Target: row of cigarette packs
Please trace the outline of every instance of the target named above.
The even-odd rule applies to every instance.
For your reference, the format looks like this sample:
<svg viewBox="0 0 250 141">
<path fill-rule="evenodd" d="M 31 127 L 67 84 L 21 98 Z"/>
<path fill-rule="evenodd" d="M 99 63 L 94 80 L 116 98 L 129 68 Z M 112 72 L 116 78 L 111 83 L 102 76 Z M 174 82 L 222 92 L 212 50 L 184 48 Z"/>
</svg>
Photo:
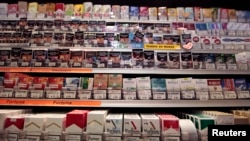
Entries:
<svg viewBox="0 0 250 141">
<path fill-rule="evenodd" d="M 24 1 L 20 1 L 16 4 L 0 3 L 1 11 L 1 17 L 18 17 L 41 18 L 69 18 L 73 17 L 77 18 L 94 19 L 119 19 L 142 20 L 162 20 L 195 21 L 221 21 L 225 22 L 232 21 L 236 21 L 245 22 L 249 20 L 249 11 L 237 10 L 233 9 L 221 8 L 212 8 L 190 7 L 182 7 L 172 8 L 163 6 L 161 7 L 136 6 L 120 5 L 108 5 L 94 4 L 91 2 L 85 2 L 81 4 L 73 4 L 55 3 L 51 3 L 41 4 L 34 2 L 29 3 Z"/>
<path fill-rule="evenodd" d="M 93 99 L 116 99 L 122 99 L 122 95 L 124 99 L 146 99 L 166 99 L 166 93 L 169 100 L 170 99 L 236 99 L 249 98 L 250 83 L 245 78 L 229 79 L 198 79 L 189 77 L 187 78 L 180 78 L 172 79 L 143 77 L 129 78 L 125 78 L 120 74 L 94 74 L 94 78 L 84 77 L 75 77 L 71 78 L 57 77 L 32 77 L 27 75 L 16 73 L 5 73 L 2 86 L 1 97 L 30 98 L 40 98 L 59 99 L 63 98 L 68 99 L 74 99 L 78 98 L 85 99 L 91 99 L 93 94 Z"/>
<path fill-rule="evenodd" d="M 109 141 L 119 141 L 123 139 L 126 141 L 141 141 L 141 137 L 145 141 L 161 141 L 159 140 L 169 141 L 175 139 L 175 141 L 199 141 L 197 140 L 205 141 L 207 138 L 209 125 L 249 125 L 249 111 L 240 111 L 242 110 L 231 111 L 234 113 L 229 113 L 217 111 L 194 111 L 190 113 L 184 112 L 177 112 L 177 115 L 165 113 L 142 113 L 138 114 L 134 113 L 113 113 L 107 110 L 75 110 L 65 113 L 40 113 L 34 114 L 29 110 L 0 110 L 1 132 L 3 134 L 7 134 L 5 138 L 32 138 L 36 138 L 48 140 L 58 140 L 62 139 L 71 140 L 73 139 L 79 141 L 86 137 L 87 141 L 103 141 L 105 137 Z M 24 132 L 24 137 L 19 135 Z M 183 132 L 187 135 L 185 137 Z"/>
<path fill-rule="evenodd" d="M 32 20 L 24 18 L 13 20 L 0 20 L 0 30 L 8 32 L 12 31 L 20 32 L 28 30 L 28 31 L 51 32 L 57 31 L 64 32 L 97 32 L 124 32 L 126 33 L 139 31 L 143 33 L 157 33 L 176 34 L 180 28 L 190 32 L 197 32 L 200 34 L 205 34 L 227 36 L 248 36 L 250 35 L 246 32 L 250 30 L 249 23 L 236 23 L 230 22 L 226 23 L 216 22 L 180 22 L 182 21 L 176 22 L 161 22 L 163 23 L 158 22 L 128 21 L 122 21 L 116 20 L 118 21 L 98 20 L 38 20 L 40 19 Z M 199 32 L 202 31 L 202 33 Z"/>
<path fill-rule="evenodd" d="M 49 49 L 41 48 L 36 49 L 28 48 L 0 48 L 0 66 L 17 67 L 74 67 L 97 68 L 143 68 L 176 69 L 189 69 L 228 70 L 249 70 L 249 65 L 250 52 L 244 52 L 236 54 L 206 53 L 178 52 L 172 52 L 158 51 L 138 49 L 131 49 L 131 51 L 84 51 L 84 49 L 55 48 L 47 48 Z"/>
<path fill-rule="evenodd" d="M 44 138 L 42 133 L 47 134 L 47 140 L 51 141 L 54 138 L 63 138 L 64 131 L 69 136 L 65 136 L 66 140 L 70 140 L 79 141 L 83 140 L 82 135 L 84 132 L 88 134 L 87 141 L 103 141 L 103 135 L 106 135 L 112 138 L 108 140 L 116 141 L 121 141 L 123 136 L 131 137 L 135 141 L 140 140 L 142 134 L 145 136 L 149 136 L 156 139 L 156 141 L 159 141 L 161 136 L 177 138 L 179 141 L 180 139 L 181 130 L 180 129 L 179 118 L 173 115 L 165 113 L 158 114 L 140 113 L 142 114 L 118 113 L 111 113 L 107 110 L 74 110 L 67 113 L 41 113 L 35 114 L 29 113 L 21 114 L 13 113 L 18 110 L 2 110 L 1 113 L 1 130 L 7 134 L 8 134 L 6 138 L 16 136 L 17 139 L 20 132 L 26 132 L 24 138 L 30 138 L 30 136 L 37 138 Z"/>
</svg>

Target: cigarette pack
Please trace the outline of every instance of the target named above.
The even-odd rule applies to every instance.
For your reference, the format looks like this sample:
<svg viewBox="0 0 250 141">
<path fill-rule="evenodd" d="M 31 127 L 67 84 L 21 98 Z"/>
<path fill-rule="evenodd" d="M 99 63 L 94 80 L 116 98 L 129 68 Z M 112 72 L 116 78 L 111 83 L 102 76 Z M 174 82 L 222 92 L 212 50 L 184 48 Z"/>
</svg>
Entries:
<svg viewBox="0 0 250 141">
<path fill-rule="evenodd" d="M 137 114 L 132 114 L 126 113 L 125 115 L 124 113 L 123 129 L 124 134 L 128 136 L 141 136 L 141 117 Z"/>
<path fill-rule="evenodd" d="M 94 110 L 89 112 L 88 111 L 87 118 L 87 125 L 86 132 L 90 134 L 102 134 L 104 133 L 105 125 L 106 117 L 108 113 L 108 111 L 106 110 Z"/>
<path fill-rule="evenodd" d="M 123 114 L 108 114 L 106 118 L 105 127 L 105 132 L 109 134 L 111 136 L 122 136 L 123 134 Z"/>
</svg>

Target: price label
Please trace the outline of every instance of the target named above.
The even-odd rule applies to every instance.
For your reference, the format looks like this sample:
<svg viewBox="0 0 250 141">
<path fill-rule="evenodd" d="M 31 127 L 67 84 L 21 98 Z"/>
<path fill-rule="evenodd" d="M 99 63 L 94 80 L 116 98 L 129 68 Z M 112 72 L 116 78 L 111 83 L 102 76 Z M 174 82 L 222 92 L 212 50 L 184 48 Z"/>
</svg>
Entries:
<svg viewBox="0 0 250 141">
<path fill-rule="evenodd" d="M 236 43 L 235 47 L 235 50 L 245 50 L 245 46 L 243 45 L 238 45 Z"/>
<path fill-rule="evenodd" d="M 224 98 L 227 99 L 236 99 L 237 97 L 236 92 L 234 91 L 224 91 Z"/>
<path fill-rule="evenodd" d="M 22 67 L 26 67 L 29 66 L 29 62 L 22 62 L 21 65 Z"/>
<path fill-rule="evenodd" d="M 61 141 L 61 136 L 55 135 L 49 135 L 48 138 L 49 141 Z"/>
<path fill-rule="evenodd" d="M 74 64 L 73 62 L 73 67 L 81 67 L 82 66 L 81 63 L 79 63 L 75 62 Z"/>
<path fill-rule="evenodd" d="M 180 141 L 180 137 L 164 137 L 164 140 L 162 141 Z"/>
<path fill-rule="evenodd" d="M 223 45 L 214 45 L 214 49 L 221 50 L 223 50 L 224 49 Z"/>
<path fill-rule="evenodd" d="M 161 100 L 166 99 L 166 93 L 161 94 L 157 94 L 153 93 L 153 99 L 156 100 Z"/>
<path fill-rule="evenodd" d="M 202 100 L 208 100 L 209 99 L 209 95 L 208 91 L 201 92 L 200 90 L 200 92 L 196 92 L 197 99 Z"/>
<path fill-rule="evenodd" d="M 228 70 L 237 70 L 237 64 L 228 64 L 227 66 Z"/>
<path fill-rule="evenodd" d="M 250 96 L 249 91 L 238 91 L 237 94 L 239 99 L 243 99 L 250 98 Z"/>
<path fill-rule="evenodd" d="M 182 93 L 182 98 L 185 99 L 194 99 L 195 98 L 195 94 L 194 91 L 184 91 L 180 92 Z"/>
<path fill-rule="evenodd" d="M 0 93 L 0 97 L 12 97 L 13 95 L 13 90 L 5 90 L 1 92 Z"/>
<path fill-rule="evenodd" d="M 124 99 L 127 100 L 135 100 L 136 98 L 136 93 L 135 95 L 131 94 L 133 95 L 129 94 L 126 94 L 128 95 L 124 95 Z"/>
<path fill-rule="evenodd" d="M 98 64 L 98 68 L 104 68 L 105 66 L 105 64 Z"/>
<path fill-rule="evenodd" d="M 79 135 L 75 135 L 72 134 L 68 135 L 68 141 L 81 141 L 81 137 L 83 136 Z"/>
<path fill-rule="evenodd" d="M 56 62 L 49 62 L 48 66 L 51 67 L 55 67 L 56 66 Z"/>
<path fill-rule="evenodd" d="M 210 92 L 210 99 L 216 99 L 214 100 L 219 99 L 224 99 L 224 96 L 222 92 Z"/>
<path fill-rule="evenodd" d="M 68 99 L 75 99 L 76 97 L 76 91 L 64 91 L 64 93 L 63 98 Z"/>
<path fill-rule="evenodd" d="M 86 68 L 92 68 L 94 66 L 91 64 L 86 64 Z"/>
<path fill-rule="evenodd" d="M 11 133 L 10 132 L 7 136 L 8 141 L 18 141 L 18 134 Z"/>
<path fill-rule="evenodd" d="M 203 49 L 208 50 L 212 50 L 213 48 L 214 47 L 210 44 L 206 45 L 207 44 L 203 44 Z"/>
<path fill-rule="evenodd" d="M 31 90 L 31 94 L 30 97 L 33 98 L 42 98 L 43 96 L 43 90 Z"/>
<path fill-rule="evenodd" d="M 91 94 L 79 94 L 79 98 L 82 99 L 91 99 Z"/>
<path fill-rule="evenodd" d="M 215 70 L 215 64 L 213 63 L 208 63 L 205 65 L 207 70 Z"/>
<path fill-rule="evenodd" d="M 18 62 L 11 62 L 10 65 L 10 67 L 17 67 L 18 66 Z"/>
<path fill-rule="evenodd" d="M 42 62 L 35 62 L 34 65 L 36 67 L 41 67 L 42 66 Z"/>
<path fill-rule="evenodd" d="M 234 49 L 234 45 L 230 44 L 226 44 L 228 45 L 224 45 L 225 50 L 233 50 Z"/>
<path fill-rule="evenodd" d="M 141 100 L 149 100 L 151 96 L 146 94 L 138 94 L 138 98 Z"/>
<path fill-rule="evenodd" d="M 40 141 L 40 136 L 33 136 L 30 135 L 26 136 L 26 140 L 27 139 L 30 141 Z"/>
<path fill-rule="evenodd" d="M 180 100 L 180 92 L 168 92 L 168 98 L 172 100 Z"/>
<path fill-rule="evenodd" d="M 102 141 L 102 135 L 89 135 L 88 140 L 89 141 Z"/>
<path fill-rule="evenodd" d="M 29 139 L 18 139 L 18 141 L 29 141 Z"/>
<path fill-rule="evenodd" d="M 217 70 L 226 70 L 226 64 L 217 64 L 216 66 Z"/>
<path fill-rule="evenodd" d="M 95 94 L 93 95 L 94 99 L 106 99 L 106 94 Z"/>
<path fill-rule="evenodd" d="M 15 92 L 15 97 L 18 98 L 27 98 L 28 96 L 28 90 L 18 90 L 16 91 Z"/>
<path fill-rule="evenodd" d="M 46 94 L 46 98 L 50 99 L 54 99 L 61 98 L 61 91 L 57 90 L 48 90 Z"/>
<path fill-rule="evenodd" d="M 239 71 L 240 70 L 244 70 L 242 71 L 248 70 L 248 65 L 244 63 L 245 64 L 238 64 Z"/>
<path fill-rule="evenodd" d="M 109 95 L 109 99 L 121 99 L 121 93 L 113 94 L 114 93 L 110 94 Z"/>
<path fill-rule="evenodd" d="M 5 62 L 4 61 L 0 61 L 0 66 L 4 66 Z"/>
<path fill-rule="evenodd" d="M 61 63 L 60 67 L 68 67 L 68 63 L 66 62 L 62 62 L 64 63 Z"/>
</svg>

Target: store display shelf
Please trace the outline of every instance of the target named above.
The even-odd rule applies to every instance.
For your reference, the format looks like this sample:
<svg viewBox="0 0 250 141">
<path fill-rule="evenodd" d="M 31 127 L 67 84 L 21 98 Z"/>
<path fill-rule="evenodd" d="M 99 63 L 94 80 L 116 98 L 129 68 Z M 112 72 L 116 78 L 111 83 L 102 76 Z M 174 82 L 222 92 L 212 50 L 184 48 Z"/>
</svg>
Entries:
<svg viewBox="0 0 250 141">
<path fill-rule="evenodd" d="M 131 108 L 150 107 L 163 107 L 170 108 L 197 107 L 250 107 L 250 100 L 84 100 L 58 99 L 13 99 L 3 98 L 1 99 L 0 100 L 0 105 L 5 106 L 42 106 L 63 107 L 127 107 Z"/>
<path fill-rule="evenodd" d="M 0 67 L 0 72 L 11 72 L 30 73 L 80 73 L 93 73 L 91 74 L 99 73 L 112 74 L 110 73 L 118 74 L 116 73 L 123 74 L 152 74 L 167 75 L 171 74 L 175 75 L 179 75 L 183 74 L 188 75 L 204 75 L 202 74 L 211 75 L 218 75 L 222 74 L 229 75 L 250 75 L 250 70 L 246 71 L 234 70 L 206 70 L 186 69 L 162 69 L 134 68 L 56 68 L 51 68 L 41 67 L 43 68 L 35 67 Z"/>
</svg>

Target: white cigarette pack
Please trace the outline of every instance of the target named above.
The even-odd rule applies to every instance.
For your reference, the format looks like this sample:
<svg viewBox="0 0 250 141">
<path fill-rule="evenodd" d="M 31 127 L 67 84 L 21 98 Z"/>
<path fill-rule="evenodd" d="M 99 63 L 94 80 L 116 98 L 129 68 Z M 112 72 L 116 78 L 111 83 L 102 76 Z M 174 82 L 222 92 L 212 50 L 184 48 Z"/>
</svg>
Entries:
<svg viewBox="0 0 250 141">
<path fill-rule="evenodd" d="M 108 111 L 106 110 L 92 110 L 94 111 L 90 111 L 87 116 L 87 125 L 86 132 L 90 134 L 103 134 L 104 132 L 105 123 L 106 117 L 108 113 Z"/>
<path fill-rule="evenodd" d="M 45 127 L 45 131 L 49 132 L 60 133 L 63 131 L 64 131 L 64 124 L 66 116 L 66 114 L 51 114 L 47 116 L 47 121 Z"/>
<path fill-rule="evenodd" d="M 141 117 L 137 114 L 131 114 L 127 113 L 129 114 L 124 114 L 124 120 L 123 131 L 125 135 L 134 136 L 141 136 Z"/>
<path fill-rule="evenodd" d="M 154 114 L 140 114 L 142 121 L 142 133 L 146 135 L 147 136 L 160 136 L 160 131 L 161 133 L 160 126 L 160 122 L 159 117 Z"/>
<path fill-rule="evenodd" d="M 123 118 L 123 114 L 110 114 L 106 117 L 105 128 L 105 132 L 111 136 L 122 136 Z"/>
<path fill-rule="evenodd" d="M 27 132 L 39 132 L 44 131 L 46 120 L 47 120 L 46 115 L 34 114 L 30 114 L 32 115 L 25 115 L 24 117 L 25 119 L 24 124 L 24 128 L 23 130 Z"/>
</svg>

